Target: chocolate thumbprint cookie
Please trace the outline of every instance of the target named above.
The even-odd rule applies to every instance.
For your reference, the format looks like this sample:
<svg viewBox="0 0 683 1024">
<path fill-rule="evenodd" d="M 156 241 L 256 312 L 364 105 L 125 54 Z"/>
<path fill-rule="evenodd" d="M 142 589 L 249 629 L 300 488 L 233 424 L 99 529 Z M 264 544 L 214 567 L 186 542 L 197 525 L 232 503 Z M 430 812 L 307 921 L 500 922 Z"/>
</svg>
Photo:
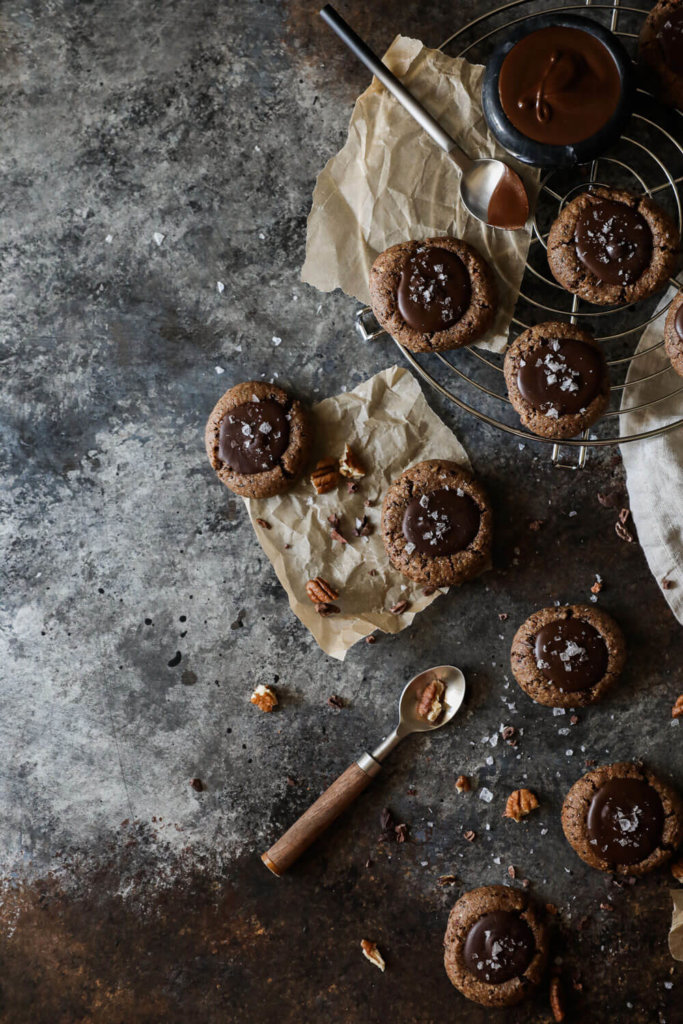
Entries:
<svg viewBox="0 0 683 1024">
<path fill-rule="evenodd" d="M 548 260 L 551 271 L 558 282 L 569 291 L 590 302 L 603 305 L 626 304 L 648 297 L 663 288 L 676 269 L 680 239 L 677 228 L 667 214 L 649 198 L 624 191 L 596 186 L 590 191 L 582 193 L 568 203 L 552 226 L 548 238 Z"/>
<path fill-rule="evenodd" d="M 532 614 L 516 632 L 511 649 L 511 666 L 514 677 L 522 689 L 537 703 L 554 707 L 570 707 L 583 706 L 597 702 L 620 676 L 625 660 L 625 641 L 621 630 L 615 621 L 603 611 L 590 605 L 545 608 Z"/>
<path fill-rule="evenodd" d="M 610 386 L 608 367 L 601 348 L 588 333 L 571 324 L 556 322 L 547 322 L 532 327 L 523 332 L 507 350 L 504 363 L 504 374 L 511 403 L 519 415 L 523 425 L 537 435 L 554 438 L 572 437 L 599 419 L 608 406 Z"/>
<path fill-rule="evenodd" d="M 372 309 L 380 325 L 393 337 L 409 350 L 423 352 L 453 349 L 471 344 L 483 336 L 492 325 L 495 313 L 496 289 L 492 273 L 487 263 L 472 246 L 457 239 L 445 237 L 399 243 L 382 252 L 376 259 L 371 269 L 369 285 Z"/>
<path fill-rule="evenodd" d="M 288 490 L 303 471 L 310 451 L 311 431 L 308 414 L 299 401 L 291 398 L 283 389 L 274 385 L 251 381 L 236 385 L 221 397 L 210 415 L 205 432 L 205 444 L 210 463 L 223 483 L 231 490 L 245 498 L 266 498 Z"/>
<path fill-rule="evenodd" d="M 444 965 L 450 981 L 468 999 L 489 1007 L 514 1005 L 530 993 L 540 982 L 548 957 L 548 937 L 546 925 L 526 893 L 506 886 L 493 885 L 474 889 L 462 895 L 451 910 L 444 942 Z"/>
<path fill-rule="evenodd" d="M 473 577 L 489 566 L 491 541 L 491 508 L 484 490 L 471 474 L 453 462 L 442 460 L 429 460 L 417 464 L 405 471 L 389 488 L 384 498 L 381 523 L 384 545 L 391 562 L 401 573 L 411 579 L 436 587 L 461 583 Z"/>
<path fill-rule="evenodd" d="M 572 786 L 564 801 L 562 812 L 562 825 L 566 838 L 580 858 L 592 867 L 625 875 L 639 876 L 650 872 L 668 860 L 683 838 L 683 802 L 676 791 L 641 764 L 623 762 L 597 768 L 587 773 Z"/>
</svg>

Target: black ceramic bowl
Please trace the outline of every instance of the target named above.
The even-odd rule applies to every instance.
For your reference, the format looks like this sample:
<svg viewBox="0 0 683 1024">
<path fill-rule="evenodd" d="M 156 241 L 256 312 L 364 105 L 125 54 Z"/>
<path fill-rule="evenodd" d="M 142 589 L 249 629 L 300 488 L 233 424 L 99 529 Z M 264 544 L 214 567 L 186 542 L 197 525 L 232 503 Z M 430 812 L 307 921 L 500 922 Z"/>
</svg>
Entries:
<svg viewBox="0 0 683 1024">
<path fill-rule="evenodd" d="M 482 91 L 482 99 L 484 114 L 490 129 L 500 144 L 511 154 L 523 162 L 541 167 L 566 167 L 587 162 L 598 156 L 617 140 L 631 115 L 635 98 L 635 83 L 632 63 L 624 47 L 615 35 L 598 23 L 580 16 L 559 14 L 530 17 L 508 35 L 505 41 L 494 53 L 487 64 Z M 510 51 L 521 39 L 540 29 L 562 27 L 581 30 L 591 35 L 604 45 L 614 60 L 621 84 L 621 93 L 613 115 L 598 131 L 586 138 L 568 145 L 559 145 L 536 141 L 524 134 L 512 124 L 504 112 L 499 93 L 499 76 L 503 62 Z"/>
</svg>

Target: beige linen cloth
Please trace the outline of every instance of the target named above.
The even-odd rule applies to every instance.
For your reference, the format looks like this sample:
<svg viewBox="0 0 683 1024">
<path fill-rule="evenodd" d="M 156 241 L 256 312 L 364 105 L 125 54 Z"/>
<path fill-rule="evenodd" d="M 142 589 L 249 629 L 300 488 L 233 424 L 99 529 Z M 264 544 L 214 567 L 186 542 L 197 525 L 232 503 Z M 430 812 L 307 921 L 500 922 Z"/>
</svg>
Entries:
<svg viewBox="0 0 683 1024">
<path fill-rule="evenodd" d="M 469 469 L 469 460 L 457 438 L 429 407 L 414 376 L 406 370 L 393 365 L 350 391 L 326 399 L 314 406 L 314 436 L 318 439 L 314 459 L 330 456 L 340 457 L 347 442 L 368 470 L 355 493 L 350 493 L 344 480 L 336 490 L 317 496 L 309 477 L 303 478 L 289 493 L 262 500 L 245 499 L 255 533 L 288 596 L 292 609 L 326 653 L 342 661 L 352 645 L 376 630 L 395 633 L 403 629 L 447 587 L 425 595 L 422 586 L 404 578 L 388 561 L 380 531 L 381 503 L 389 484 L 411 465 L 422 460 L 437 457 L 453 460 Z M 340 613 L 322 618 L 305 592 L 306 581 L 320 575 L 338 591 Z M 340 516 L 340 530 L 349 542 L 343 545 L 331 537 L 330 515 Z M 368 537 L 354 537 L 354 525 L 366 515 L 372 531 Z M 404 614 L 393 614 L 390 609 L 402 601 L 410 602 Z M 259 526 L 258 519 L 264 520 L 269 528 Z"/>
<path fill-rule="evenodd" d="M 497 318 L 482 347 L 502 352 L 519 290 L 529 246 L 529 232 L 494 229 L 472 217 L 459 199 L 459 169 L 403 108 L 375 79 L 355 103 L 345 145 L 328 163 L 317 178 L 307 230 L 306 257 L 300 278 L 324 292 L 338 287 L 368 305 L 369 270 L 380 251 L 407 239 L 446 235 L 469 241 L 490 263 L 496 275 L 500 300 Z M 385 63 L 469 155 L 502 157 L 521 174 L 533 205 L 538 188 L 539 172 L 514 160 L 499 147 L 486 127 L 480 100 L 484 67 L 425 47 L 419 41 L 398 35 L 383 58 Z"/>
<path fill-rule="evenodd" d="M 669 947 L 672 957 L 676 960 L 683 961 L 683 889 L 677 890 L 670 890 L 673 904 L 672 919 L 669 937 Z"/>
<path fill-rule="evenodd" d="M 623 444 L 621 451 L 626 470 L 630 505 L 639 540 L 654 576 L 661 588 L 664 578 L 671 584 L 662 592 L 677 620 L 683 624 L 683 427 L 661 436 Z M 636 351 L 653 350 L 634 359 L 629 368 L 627 380 L 634 381 L 661 370 L 666 371 L 652 380 L 634 384 L 624 390 L 621 409 L 633 408 L 658 397 L 681 389 L 681 393 L 641 411 L 629 413 L 620 417 L 621 436 L 654 429 L 683 417 L 683 380 L 670 367 L 663 345 L 656 347 L 663 337 L 665 311 L 644 332 Z M 674 293 L 673 288 L 660 305 L 668 304 Z"/>
</svg>

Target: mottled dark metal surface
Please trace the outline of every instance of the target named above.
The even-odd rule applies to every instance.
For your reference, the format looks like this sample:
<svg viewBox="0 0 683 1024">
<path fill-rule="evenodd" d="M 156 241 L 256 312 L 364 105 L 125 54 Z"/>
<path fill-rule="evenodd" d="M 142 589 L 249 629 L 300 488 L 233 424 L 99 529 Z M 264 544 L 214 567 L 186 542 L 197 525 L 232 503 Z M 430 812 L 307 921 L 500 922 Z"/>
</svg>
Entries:
<svg viewBox="0 0 683 1024">
<path fill-rule="evenodd" d="M 552 469 L 547 450 L 495 433 L 429 395 L 431 403 L 461 437 L 493 499 L 497 521 L 494 571 L 436 603 L 402 634 L 353 649 L 343 666 L 322 655 L 295 617 L 253 535 L 243 508 L 214 478 L 203 452 L 202 425 L 216 398 L 233 380 L 272 375 L 310 401 L 355 384 L 398 358 L 390 341 L 360 346 L 350 325 L 356 304 L 341 294 L 321 295 L 298 282 L 314 175 L 343 141 L 352 103 L 369 80 L 304 2 L 25 2 L 6 0 L 0 12 L 0 83 L 3 111 L 0 365 L 2 372 L 3 543 L 0 843 L 4 879 L 0 920 L 0 1020 L 9 1024 L 175 1021 L 485 1022 L 493 1016 L 453 991 L 441 967 L 442 939 L 449 907 L 464 888 L 506 880 L 555 905 L 553 951 L 568 991 L 569 1021 L 681 1022 L 680 972 L 666 950 L 671 878 L 666 871 L 624 889 L 583 865 L 565 843 L 558 820 L 563 795 L 590 759 L 642 758 L 683 787 L 680 730 L 670 726 L 670 707 L 681 689 L 683 633 L 669 612 L 638 546 L 618 539 L 613 524 L 625 498 L 619 456 L 604 451 L 580 475 Z M 622 683 L 602 705 L 579 712 L 576 724 L 531 703 L 508 677 L 507 656 L 514 629 L 531 611 L 551 601 L 585 601 L 598 572 L 606 582 L 599 601 L 628 633 L 629 661 Z M 268 874 L 257 856 L 354 757 L 388 731 L 401 683 L 429 663 L 460 664 L 470 682 L 465 712 L 441 735 L 406 741 L 357 805 L 281 881 Z M 379 51 L 401 30 L 435 45 L 486 3 L 350 2 L 339 7 Z M 538 793 L 542 807 L 521 825 L 501 819 L 507 792 L 526 783 Z M 546 1022 L 550 1014 L 545 987 L 532 1002 L 495 1016 L 500 1021 Z M 379 844 L 379 814 L 385 805 L 409 828 L 407 843 Z M 254 684 L 276 680 L 282 707 L 265 716 L 248 703 Z M 383 976 L 360 955 L 361 938 L 376 940 L 388 962 Z M 504 723 L 519 730 L 519 746 L 485 743 Z M 477 780 L 470 795 L 453 789 L 461 771 Z M 326 705 L 331 693 L 345 698 L 342 711 Z"/>
</svg>

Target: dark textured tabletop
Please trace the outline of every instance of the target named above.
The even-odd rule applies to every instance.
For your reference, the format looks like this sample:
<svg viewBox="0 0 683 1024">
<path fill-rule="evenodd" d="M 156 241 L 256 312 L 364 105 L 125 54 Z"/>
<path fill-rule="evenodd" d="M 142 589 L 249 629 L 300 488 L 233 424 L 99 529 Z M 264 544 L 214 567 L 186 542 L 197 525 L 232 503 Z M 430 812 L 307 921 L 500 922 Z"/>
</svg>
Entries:
<svg viewBox="0 0 683 1024">
<path fill-rule="evenodd" d="M 319 20 L 315 3 L 194 0 L 35 3 L 5 0 L 0 11 L 0 86 L 2 99 L 0 332 L 3 585 L 1 603 L 0 774 L 0 1020 L 9 1024 L 172 1022 L 462 1022 L 481 1024 L 494 1016 L 456 993 L 442 969 L 442 939 L 450 906 L 461 892 L 483 883 L 525 884 L 541 904 L 552 903 L 552 957 L 567 994 L 569 1022 L 682 1022 L 680 971 L 666 949 L 672 879 L 666 870 L 624 888 L 578 861 L 560 831 L 560 803 L 586 763 L 640 758 L 683 787 L 681 731 L 671 726 L 671 705 L 682 689 L 683 638 L 637 545 L 618 538 L 614 521 L 627 500 L 618 449 L 592 453 L 582 473 L 555 469 L 546 450 L 486 427 L 429 392 L 429 401 L 461 438 L 493 500 L 496 520 L 494 570 L 436 602 L 400 635 L 355 647 L 342 665 L 322 654 L 295 616 L 253 533 L 242 503 L 218 483 L 203 452 L 203 424 L 217 397 L 234 381 L 272 376 L 310 402 L 352 386 L 401 358 L 389 339 L 362 345 L 351 326 L 357 303 L 340 293 L 320 294 L 298 281 L 315 174 L 342 144 L 354 99 L 370 80 Z M 533 704 L 511 680 L 507 655 L 516 626 L 538 606 L 588 600 L 597 573 L 605 582 L 598 602 L 625 628 L 629 654 L 623 679 L 606 700 L 572 718 Z M 459 664 L 469 681 L 465 710 L 442 734 L 406 741 L 357 805 L 280 880 L 267 873 L 258 856 L 351 760 L 387 733 L 403 681 L 425 666 L 444 662 Z M 487 3 L 348 1 L 339 7 L 379 52 L 401 31 L 435 45 Z M 523 824 L 501 818 L 508 792 L 525 784 L 539 795 L 540 808 Z M 495 1019 L 540 1024 L 550 1019 L 547 983 L 535 998 Z M 248 703 L 257 683 L 275 684 L 281 707 L 267 716 Z M 405 843 L 379 842 L 384 807 L 408 829 Z M 361 938 L 377 941 L 388 965 L 383 975 L 360 955 Z M 506 724 L 518 730 L 516 747 L 494 739 Z M 476 782 L 467 796 L 453 788 L 460 772 Z"/>
</svg>

